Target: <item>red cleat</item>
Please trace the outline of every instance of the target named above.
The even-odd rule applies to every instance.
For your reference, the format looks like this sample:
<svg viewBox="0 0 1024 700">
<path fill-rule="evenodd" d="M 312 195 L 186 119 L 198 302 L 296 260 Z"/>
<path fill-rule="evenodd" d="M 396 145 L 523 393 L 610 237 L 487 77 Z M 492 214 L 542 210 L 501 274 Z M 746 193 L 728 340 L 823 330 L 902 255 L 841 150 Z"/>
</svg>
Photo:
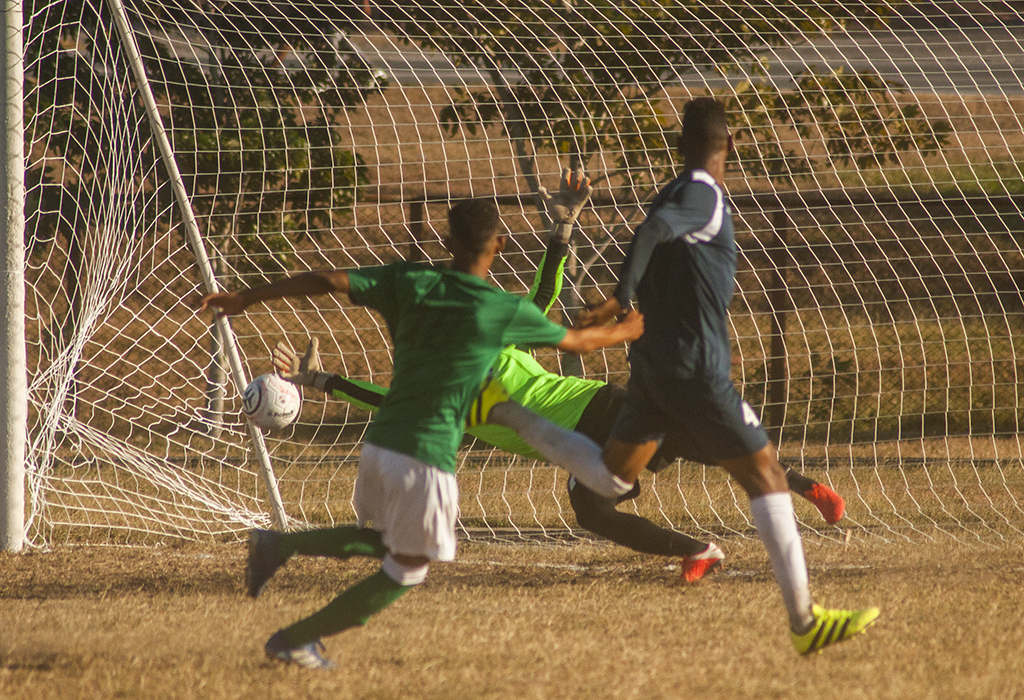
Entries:
<svg viewBox="0 0 1024 700">
<path fill-rule="evenodd" d="M 840 495 L 827 486 L 816 482 L 813 487 L 804 492 L 803 496 L 814 505 L 828 524 L 833 525 L 837 523 L 843 518 L 845 511 L 845 501 Z"/>
<path fill-rule="evenodd" d="M 706 549 L 697 554 L 684 557 L 681 562 L 682 578 L 689 583 L 694 583 L 719 566 L 724 558 L 724 553 L 715 543 L 709 543 Z"/>
</svg>

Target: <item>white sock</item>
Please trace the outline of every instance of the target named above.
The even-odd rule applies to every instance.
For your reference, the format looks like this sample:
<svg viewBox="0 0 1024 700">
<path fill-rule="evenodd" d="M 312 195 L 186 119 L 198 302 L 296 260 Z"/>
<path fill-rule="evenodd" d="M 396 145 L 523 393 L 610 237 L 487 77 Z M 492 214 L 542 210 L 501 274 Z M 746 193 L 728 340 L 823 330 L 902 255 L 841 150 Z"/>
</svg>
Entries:
<svg viewBox="0 0 1024 700">
<path fill-rule="evenodd" d="M 804 630 L 813 620 L 808 574 L 802 544 L 795 517 L 790 494 L 786 492 L 768 494 L 750 499 L 750 510 L 759 535 L 768 553 L 776 580 L 781 590 L 792 628 L 797 631 Z"/>
<path fill-rule="evenodd" d="M 426 578 L 429 568 L 429 564 L 417 566 L 412 566 L 401 563 L 395 559 L 388 552 L 383 560 L 381 567 L 385 574 L 396 583 L 402 586 L 411 586 L 421 584 Z"/>
<path fill-rule="evenodd" d="M 605 465 L 602 456 L 602 447 L 586 436 L 563 428 L 512 401 L 508 401 L 494 406 L 488 416 L 488 422 L 512 429 L 525 441 L 548 460 L 568 470 L 580 483 L 604 497 L 616 497 L 629 492 L 633 486 L 612 473 Z"/>
</svg>

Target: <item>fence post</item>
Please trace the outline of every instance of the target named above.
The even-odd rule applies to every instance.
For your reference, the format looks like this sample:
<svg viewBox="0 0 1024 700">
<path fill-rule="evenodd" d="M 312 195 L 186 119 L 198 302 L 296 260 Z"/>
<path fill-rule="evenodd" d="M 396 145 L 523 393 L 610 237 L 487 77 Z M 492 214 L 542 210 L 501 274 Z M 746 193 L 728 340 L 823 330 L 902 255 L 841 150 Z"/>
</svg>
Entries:
<svg viewBox="0 0 1024 700">
<path fill-rule="evenodd" d="M 771 339 L 767 370 L 768 432 L 777 445 L 781 440 L 785 419 L 788 388 L 787 354 L 785 340 L 787 317 L 790 306 L 785 269 L 789 266 L 789 256 L 787 248 L 787 235 L 790 221 L 780 201 L 779 207 L 772 216 L 773 230 L 772 243 L 768 249 L 771 271 L 768 293 L 768 300 L 771 311 Z"/>
<path fill-rule="evenodd" d="M 415 199 L 409 202 L 409 222 L 408 227 L 412 243 L 411 249 L 406 259 L 412 262 L 420 262 L 425 260 L 426 256 L 422 247 L 425 215 L 425 202 L 426 196 L 425 193 L 422 199 Z"/>
</svg>

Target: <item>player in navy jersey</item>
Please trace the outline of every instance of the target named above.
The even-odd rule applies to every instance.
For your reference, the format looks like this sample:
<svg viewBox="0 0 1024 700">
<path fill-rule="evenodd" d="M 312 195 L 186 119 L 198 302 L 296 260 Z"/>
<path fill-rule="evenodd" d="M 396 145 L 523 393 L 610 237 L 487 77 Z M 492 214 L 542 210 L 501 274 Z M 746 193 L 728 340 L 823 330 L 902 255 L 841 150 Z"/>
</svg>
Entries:
<svg viewBox="0 0 1024 700">
<path fill-rule="evenodd" d="M 625 401 L 601 456 L 609 469 L 625 482 L 634 482 L 669 434 L 685 435 L 693 459 L 722 466 L 749 496 L 752 518 L 767 552 L 788 613 L 793 644 L 800 653 L 809 653 L 863 631 L 880 614 L 876 608 L 852 611 L 824 609 L 812 604 L 805 558 L 784 471 L 755 410 L 741 397 L 732 382 L 728 314 L 735 284 L 737 250 L 731 213 L 722 185 L 733 144 L 723 104 L 712 98 L 695 98 L 686 104 L 678 148 L 684 160 L 683 172 L 660 191 L 629 246 L 614 294 L 595 308 L 579 314 L 578 327 L 601 326 L 631 307 L 634 297 L 645 320 L 645 334 L 629 347 L 630 374 Z"/>
</svg>

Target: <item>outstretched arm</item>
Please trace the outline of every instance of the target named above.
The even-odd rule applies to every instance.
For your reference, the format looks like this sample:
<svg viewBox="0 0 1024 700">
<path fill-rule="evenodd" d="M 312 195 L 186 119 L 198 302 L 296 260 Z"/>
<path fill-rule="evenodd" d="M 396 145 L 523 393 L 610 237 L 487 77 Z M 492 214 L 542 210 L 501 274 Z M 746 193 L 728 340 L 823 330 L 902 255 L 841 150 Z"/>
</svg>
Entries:
<svg viewBox="0 0 1024 700">
<path fill-rule="evenodd" d="M 611 296 L 606 299 L 599 305 L 590 309 L 586 309 L 580 312 L 576 319 L 575 326 L 577 328 L 583 329 L 602 326 L 622 313 L 622 307 L 615 296 Z"/>
<path fill-rule="evenodd" d="M 318 349 L 318 338 L 312 337 L 309 342 L 305 354 L 300 358 L 287 342 L 281 340 L 273 349 L 273 362 L 279 374 L 285 379 L 299 386 L 310 387 L 326 393 L 339 400 L 345 401 L 365 410 L 376 411 L 380 406 L 387 389 L 371 383 L 347 378 L 340 375 L 322 372 Z"/>
<path fill-rule="evenodd" d="M 601 325 L 631 306 L 636 291 L 658 246 L 671 240 L 681 238 L 694 245 L 710 240 L 716 234 L 703 232 L 714 219 L 715 212 L 720 211 L 721 192 L 715 187 L 701 181 L 683 189 L 679 183 L 673 188 L 664 190 L 655 201 L 652 211 L 636 230 L 628 248 L 618 276 L 618 282 L 614 294 L 596 307 L 580 313 L 575 323 L 579 327 Z"/>
<path fill-rule="evenodd" d="M 631 310 L 617 323 L 610 325 L 596 325 L 580 329 L 569 329 L 565 337 L 556 347 L 561 350 L 581 354 L 612 345 L 635 340 L 643 334 L 644 327 L 643 316 L 635 310 Z"/>
<path fill-rule="evenodd" d="M 582 328 L 604 325 L 630 307 L 637 286 L 644 273 L 657 245 L 667 240 L 671 231 L 658 220 L 648 218 L 637 230 L 629 247 L 619 275 L 619 281 L 614 294 L 595 307 L 583 311 L 577 316 L 576 326 Z"/>
<path fill-rule="evenodd" d="M 545 205 L 547 213 L 552 222 L 548 238 L 547 248 L 528 296 L 537 306 L 547 313 L 560 293 L 563 281 L 564 267 L 569 248 L 569 243 L 574 226 L 579 213 L 592 194 L 593 189 L 590 185 L 590 180 L 578 169 L 573 171 L 563 169 L 558 194 L 552 195 L 543 187 L 539 187 L 539 193 Z"/>
<path fill-rule="evenodd" d="M 235 292 L 219 292 L 205 295 L 196 303 L 197 312 L 202 312 L 211 307 L 218 310 L 218 316 L 232 316 L 243 312 L 251 305 L 281 298 L 292 297 L 307 297 L 338 293 L 350 293 L 350 284 L 348 274 L 342 270 L 310 271 L 284 278 L 268 284 L 259 285 Z"/>
</svg>

